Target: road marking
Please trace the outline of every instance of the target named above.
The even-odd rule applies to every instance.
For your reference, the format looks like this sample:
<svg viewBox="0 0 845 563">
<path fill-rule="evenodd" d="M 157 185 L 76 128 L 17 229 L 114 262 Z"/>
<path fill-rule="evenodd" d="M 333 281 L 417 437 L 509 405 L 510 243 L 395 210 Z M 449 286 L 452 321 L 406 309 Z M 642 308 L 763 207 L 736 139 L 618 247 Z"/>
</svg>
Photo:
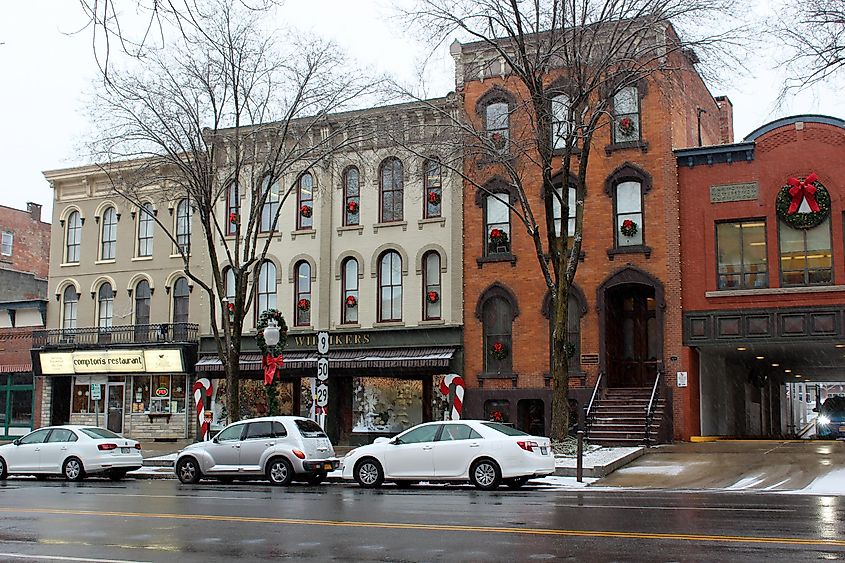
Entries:
<svg viewBox="0 0 845 563">
<path fill-rule="evenodd" d="M 33 560 L 42 560 L 65 561 L 92 563 L 144 563 L 146 562 L 118 559 L 101 559 L 78 557 L 61 556 L 39 555 L 20 553 L 0 553 L 0 558 L 24 559 Z"/>
<path fill-rule="evenodd" d="M 0 508 L 1 513 L 64 515 L 122 518 L 140 518 L 245 523 L 302 525 L 337 527 L 388 529 L 401 530 L 473 532 L 481 533 L 604 538 L 667 540 L 701 542 L 745 543 L 829 546 L 845 548 L 845 540 L 813 538 L 748 536 L 632 532 L 597 530 L 574 530 L 533 528 L 472 526 L 381 522 L 352 521 L 234 516 L 199 514 L 116 512 L 108 512 L 77 510 L 26 508 Z"/>
</svg>

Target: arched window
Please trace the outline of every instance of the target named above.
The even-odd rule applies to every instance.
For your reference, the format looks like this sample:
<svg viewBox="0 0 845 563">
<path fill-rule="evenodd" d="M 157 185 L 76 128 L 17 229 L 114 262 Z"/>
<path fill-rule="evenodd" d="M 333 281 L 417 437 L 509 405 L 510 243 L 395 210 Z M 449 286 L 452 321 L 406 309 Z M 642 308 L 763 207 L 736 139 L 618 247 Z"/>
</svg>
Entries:
<svg viewBox="0 0 845 563">
<path fill-rule="evenodd" d="M 189 318 L 189 301 L 190 289 L 188 281 L 185 277 L 181 277 L 176 280 L 173 289 L 173 323 L 187 323 Z"/>
<path fill-rule="evenodd" d="M 633 142 L 640 140 L 641 136 L 641 123 L 639 91 L 636 86 L 629 86 L 623 88 L 613 96 L 612 107 L 612 116 L 613 122 L 612 131 L 614 143 Z"/>
<path fill-rule="evenodd" d="M 568 193 L 568 210 L 567 233 L 570 243 L 568 247 L 571 248 L 572 237 L 574 237 L 575 230 L 576 208 L 576 187 L 570 186 L 567 191 Z M 562 207 L 561 203 L 563 195 L 563 187 L 556 187 L 553 199 L 553 207 L 555 236 L 560 236 L 562 225 Z"/>
<path fill-rule="evenodd" d="M 114 292 L 110 283 L 107 282 L 100 285 L 98 292 L 97 314 L 98 322 L 98 327 L 101 332 L 107 332 L 113 326 L 113 314 Z"/>
<path fill-rule="evenodd" d="M 494 101 L 486 106 L 484 110 L 484 122 L 486 134 L 496 149 L 500 151 L 507 151 L 509 140 L 509 119 L 510 111 L 509 104 L 504 101 Z"/>
<path fill-rule="evenodd" d="M 507 203 L 509 197 L 508 193 L 497 193 L 484 196 L 485 238 L 484 249 L 487 256 L 511 254 L 511 240 L 510 209 Z"/>
<path fill-rule="evenodd" d="M 229 303 L 233 303 L 235 299 L 236 295 L 235 281 L 235 271 L 230 267 L 225 268 L 225 297 Z"/>
<path fill-rule="evenodd" d="M 227 226 L 225 232 L 229 235 L 234 235 L 237 231 L 238 223 L 240 220 L 240 200 L 239 187 L 237 182 L 232 182 L 227 189 L 227 200 L 225 222 Z"/>
<path fill-rule="evenodd" d="M 269 261 L 264 261 L 259 270 L 259 276 L 257 288 L 257 303 L 256 314 L 260 316 L 260 314 L 270 309 L 276 309 L 277 270 L 275 264 Z"/>
<path fill-rule="evenodd" d="M 78 294 L 75 287 L 69 284 L 64 290 L 62 296 L 63 296 L 62 323 L 62 329 L 72 332 L 77 326 Z"/>
<path fill-rule="evenodd" d="M 280 201 L 280 191 L 278 181 L 273 183 L 271 187 L 269 183 L 270 178 L 266 176 L 262 182 L 261 197 L 264 198 L 266 193 L 266 199 L 258 200 L 263 202 L 261 210 L 260 232 L 266 233 L 271 231 L 279 209 Z"/>
<path fill-rule="evenodd" d="M 151 290 L 149 283 L 145 280 L 141 280 L 137 284 L 134 291 L 135 307 L 135 325 L 150 325 Z"/>
<path fill-rule="evenodd" d="M 502 296 L 494 295 L 486 300 L 482 307 L 482 315 L 484 350 L 484 372 L 488 374 L 512 374 L 512 358 L 513 354 L 512 339 L 512 324 L 514 316 L 513 309 L 510 302 Z"/>
<path fill-rule="evenodd" d="M 344 225 L 351 226 L 360 224 L 360 177 L 359 170 L 355 167 L 349 167 L 344 174 Z"/>
<path fill-rule="evenodd" d="M 441 257 L 436 251 L 430 251 L 424 254 L 422 261 L 423 279 L 423 307 L 425 320 L 435 320 L 441 318 L 441 303 L 442 299 L 441 286 Z"/>
<path fill-rule="evenodd" d="M 436 159 L 430 159 L 425 161 L 425 172 L 424 217 L 429 218 L 441 217 L 442 213 L 442 174 L 441 163 Z"/>
<path fill-rule="evenodd" d="M 342 323 L 347 324 L 354 324 L 358 322 L 358 305 L 359 293 L 358 276 L 359 266 L 358 261 L 354 258 L 347 258 L 343 261 L 342 268 L 342 300 L 341 304 L 342 318 Z"/>
<path fill-rule="evenodd" d="M 570 106 L 570 100 L 568 96 L 564 94 L 555 95 L 551 100 L 552 128 L 551 135 L 552 133 L 551 145 L 553 150 L 563 150 L 566 146 L 566 140 L 571 132 L 571 124 L 569 116 Z"/>
<path fill-rule="evenodd" d="M 400 160 L 396 158 L 389 158 L 382 163 L 381 173 L 380 194 L 381 198 L 380 218 L 380 222 L 391 222 L 403 220 L 403 205 L 404 189 L 403 166 Z"/>
<path fill-rule="evenodd" d="M 568 319 L 567 332 L 567 341 L 571 347 L 571 352 L 568 359 L 569 373 L 581 372 L 580 362 L 581 340 L 580 335 L 581 315 L 581 304 L 579 299 L 574 295 L 570 293 L 568 297 L 567 315 Z"/>
<path fill-rule="evenodd" d="M 190 252 L 191 224 L 191 209 L 188 199 L 181 199 L 177 205 L 176 222 L 176 240 L 180 251 L 186 254 Z"/>
<path fill-rule="evenodd" d="M 82 221 L 79 211 L 72 211 L 67 220 L 65 259 L 65 263 L 78 263 L 80 260 L 80 256 L 82 232 Z"/>
<path fill-rule="evenodd" d="M 295 326 L 307 326 L 311 324 L 311 305 L 312 301 L 311 290 L 311 267 L 309 263 L 305 261 L 299 261 L 295 267 L 295 309 L 296 313 L 295 318 Z"/>
<path fill-rule="evenodd" d="M 387 251 L 379 259 L 378 285 L 379 291 L 378 322 L 402 321 L 402 259 L 397 251 Z"/>
<path fill-rule="evenodd" d="M 299 180 L 297 190 L 297 230 L 311 229 L 313 226 L 313 213 L 314 209 L 313 188 L 313 176 L 309 173 L 304 173 Z"/>
<path fill-rule="evenodd" d="M 155 222 L 154 217 L 155 212 L 152 203 L 144 203 L 139 211 L 138 220 L 138 235 L 137 252 L 139 257 L 148 257 L 153 255 L 153 238 Z"/>
<path fill-rule="evenodd" d="M 616 184 L 614 192 L 615 222 L 615 230 L 617 247 L 644 245 L 644 225 L 643 216 L 642 185 L 639 181 L 627 180 Z"/>
<path fill-rule="evenodd" d="M 115 258 L 116 252 L 117 230 L 117 214 L 114 207 L 109 207 L 103 212 L 101 230 L 101 244 L 100 259 L 105 260 L 111 260 Z"/>
</svg>

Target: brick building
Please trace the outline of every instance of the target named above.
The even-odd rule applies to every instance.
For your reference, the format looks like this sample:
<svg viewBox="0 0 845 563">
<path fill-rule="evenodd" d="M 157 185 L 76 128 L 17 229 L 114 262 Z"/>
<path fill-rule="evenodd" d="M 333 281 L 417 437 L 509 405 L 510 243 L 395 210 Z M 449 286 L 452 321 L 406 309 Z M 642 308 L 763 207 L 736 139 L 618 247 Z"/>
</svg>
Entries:
<svg viewBox="0 0 845 563">
<path fill-rule="evenodd" d="M 713 98 L 695 68 L 695 58 L 675 53 L 681 82 L 667 88 L 666 81 L 644 80 L 624 92 L 632 102 L 631 115 L 638 126 L 629 138 L 621 138 L 610 125 L 595 133 L 587 177 L 583 253 L 570 300 L 569 334 L 575 353 L 570 363 L 570 396 L 575 407 L 585 407 L 602 372 L 600 399 L 607 399 L 617 389 L 646 389 L 650 392 L 658 371 L 666 375 L 661 381 L 662 394 L 674 407 L 675 437 L 683 437 L 688 398 L 676 388 L 675 372 L 688 370 L 690 352 L 682 346 L 679 225 L 676 169 L 672 149 L 703 143 L 732 142 L 732 106 L 727 98 Z M 524 229 L 519 229 L 505 206 L 498 210 L 488 192 L 466 185 L 464 200 L 464 334 L 466 394 L 465 407 L 470 418 L 500 419 L 535 433 L 546 433 L 550 421 L 551 399 L 548 298 L 532 242 Z M 490 46 L 480 43 L 453 44 L 458 93 L 462 98 L 466 113 L 480 131 L 492 132 L 489 115 L 494 105 L 501 104 L 511 138 L 525 128 L 515 125 L 530 118 L 516 101 L 527 96 Z M 464 169 L 489 190 L 508 193 L 507 183 L 498 179 L 496 167 L 481 159 L 467 162 Z M 601 429 L 594 424 L 593 438 L 643 440 L 643 429 L 620 426 Z M 637 236 L 625 238 L 618 233 L 628 203 L 640 227 Z M 539 168 L 536 183 L 524 178 L 535 214 L 543 213 Z M 510 355 L 503 361 L 491 356 L 491 338 L 507 339 Z M 508 230 L 508 245 L 490 249 L 489 240 L 492 228 Z M 565 75 L 565 68 L 547 77 L 550 85 Z"/>
<path fill-rule="evenodd" d="M 0 206 L 0 307 L 0 439 L 27 433 L 38 419 L 38 405 L 34 398 L 40 388 L 34 382 L 29 352 L 33 330 L 45 326 L 47 301 L 47 277 L 49 262 L 50 223 L 41 222 L 41 205 L 29 202 L 26 211 Z"/>
<path fill-rule="evenodd" d="M 688 414 L 679 433 L 682 438 L 691 435 L 770 436 L 797 434 L 800 429 L 791 418 L 789 403 L 806 383 L 841 382 L 845 341 L 845 254 L 843 228 L 845 217 L 845 120 L 817 115 L 801 115 L 780 119 L 760 127 L 738 143 L 676 151 L 680 197 L 685 355 L 689 357 L 689 387 L 682 393 Z M 807 181 L 813 187 L 818 213 L 813 210 L 806 195 Z"/>
</svg>

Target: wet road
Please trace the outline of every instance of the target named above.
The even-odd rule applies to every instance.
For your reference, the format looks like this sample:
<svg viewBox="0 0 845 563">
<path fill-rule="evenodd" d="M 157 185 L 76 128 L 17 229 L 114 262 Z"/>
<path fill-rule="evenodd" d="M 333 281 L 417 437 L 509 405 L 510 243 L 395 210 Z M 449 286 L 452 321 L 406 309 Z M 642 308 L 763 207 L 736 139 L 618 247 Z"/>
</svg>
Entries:
<svg viewBox="0 0 845 563">
<path fill-rule="evenodd" d="M 845 559 L 845 497 L 770 494 L 692 493 L 570 490 L 529 486 L 520 491 L 479 492 L 467 487 L 419 487 L 401 491 L 389 485 L 375 492 L 338 484 L 273 488 L 260 483 L 227 485 L 205 484 L 186 486 L 171 480 L 130 480 L 120 483 L 92 480 L 81 483 L 13 479 L 0 483 L 0 561 L 257 561 L 275 559 L 302 561 L 526 561 L 560 559 L 583 561 L 668 561 L 691 560 L 736 561 Z"/>
</svg>

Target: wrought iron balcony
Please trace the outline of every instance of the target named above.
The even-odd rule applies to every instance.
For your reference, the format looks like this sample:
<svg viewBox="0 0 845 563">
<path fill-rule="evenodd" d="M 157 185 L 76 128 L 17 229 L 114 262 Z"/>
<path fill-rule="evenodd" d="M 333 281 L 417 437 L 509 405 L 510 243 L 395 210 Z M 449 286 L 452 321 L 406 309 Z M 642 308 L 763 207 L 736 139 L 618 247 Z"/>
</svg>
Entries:
<svg viewBox="0 0 845 563">
<path fill-rule="evenodd" d="M 193 323 L 161 323 L 156 324 L 112 326 L 107 328 L 91 327 L 68 329 L 58 329 L 38 330 L 33 332 L 33 347 L 38 349 L 51 348 L 67 348 L 109 346 L 146 345 L 165 343 L 198 343 L 198 325 Z"/>
</svg>

